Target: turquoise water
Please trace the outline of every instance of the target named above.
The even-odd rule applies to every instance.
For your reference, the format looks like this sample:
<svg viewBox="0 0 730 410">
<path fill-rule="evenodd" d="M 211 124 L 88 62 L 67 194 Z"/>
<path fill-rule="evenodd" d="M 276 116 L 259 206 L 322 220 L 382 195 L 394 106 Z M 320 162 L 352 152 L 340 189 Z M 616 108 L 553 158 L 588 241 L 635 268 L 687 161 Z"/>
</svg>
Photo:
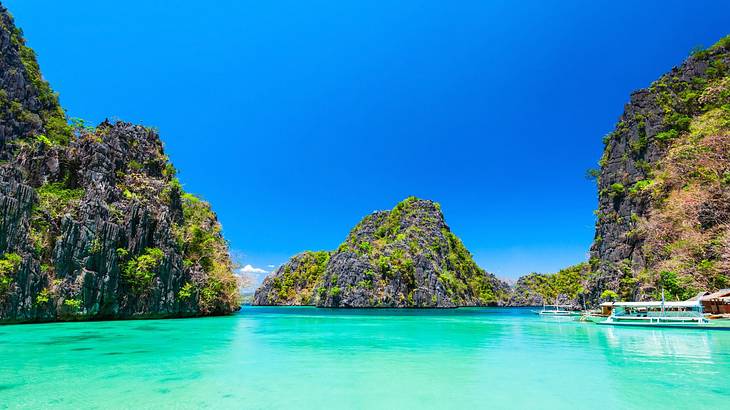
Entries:
<svg viewBox="0 0 730 410">
<path fill-rule="evenodd" d="M 401 310 L 326 310 L 310 308 L 244 308 L 238 315 L 217 318 L 0 326 L 0 408 L 74 408 L 175 408 L 318 409 L 335 407 L 353 409 L 536 408 L 726 408 L 730 398 L 730 332 L 701 330 L 613 328 L 575 322 L 557 322 L 538 318 L 524 309 Z"/>
</svg>

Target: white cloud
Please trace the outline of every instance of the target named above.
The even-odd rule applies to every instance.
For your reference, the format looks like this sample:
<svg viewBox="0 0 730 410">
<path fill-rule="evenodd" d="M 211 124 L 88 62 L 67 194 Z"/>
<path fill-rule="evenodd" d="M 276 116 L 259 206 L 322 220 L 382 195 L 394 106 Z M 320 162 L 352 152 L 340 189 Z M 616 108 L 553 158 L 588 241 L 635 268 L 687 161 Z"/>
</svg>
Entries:
<svg viewBox="0 0 730 410">
<path fill-rule="evenodd" d="M 248 274 L 260 274 L 269 273 L 266 270 L 252 266 L 251 264 L 247 264 L 242 268 L 240 270 L 241 273 Z"/>
</svg>

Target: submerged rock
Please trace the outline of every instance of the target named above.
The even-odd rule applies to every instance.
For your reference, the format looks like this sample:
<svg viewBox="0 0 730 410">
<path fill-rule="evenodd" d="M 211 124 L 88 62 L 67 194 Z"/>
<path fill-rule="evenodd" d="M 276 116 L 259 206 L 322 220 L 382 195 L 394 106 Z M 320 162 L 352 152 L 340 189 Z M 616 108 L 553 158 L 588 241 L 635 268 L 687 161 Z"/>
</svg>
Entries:
<svg viewBox="0 0 730 410">
<path fill-rule="evenodd" d="M 104 122 L 95 128 L 78 121 L 70 127 L 55 94 L 42 78 L 32 50 L 28 48 L 6 9 L 0 6 L 0 214 L 0 322 L 7 322 L 188 316 L 228 313 L 238 308 L 238 286 L 221 228 L 208 204 L 182 191 L 156 130 L 123 122 Z"/>
<path fill-rule="evenodd" d="M 294 257 L 266 278 L 255 294 L 253 304 L 258 305 L 314 305 L 324 307 L 446 307 L 491 305 L 502 303 L 508 292 L 508 285 L 478 267 L 460 240 L 450 230 L 437 203 L 412 197 L 405 200 L 389 211 L 379 211 L 367 216 L 355 227 L 335 252 L 305 252 Z"/>
</svg>

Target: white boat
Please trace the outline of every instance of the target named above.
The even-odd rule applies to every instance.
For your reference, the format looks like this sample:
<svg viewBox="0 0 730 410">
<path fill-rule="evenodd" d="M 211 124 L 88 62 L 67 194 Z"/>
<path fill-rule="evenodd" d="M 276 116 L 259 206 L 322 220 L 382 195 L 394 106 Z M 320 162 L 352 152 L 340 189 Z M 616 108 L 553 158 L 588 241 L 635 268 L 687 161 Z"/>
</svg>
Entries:
<svg viewBox="0 0 730 410">
<path fill-rule="evenodd" d="M 601 304 L 599 309 L 590 310 L 582 311 L 580 321 L 585 322 L 591 322 L 596 323 L 605 321 L 612 313 L 613 306 L 613 302 L 605 302 Z"/>
<path fill-rule="evenodd" d="M 580 313 L 569 309 L 572 307 L 568 305 L 560 305 L 556 304 L 554 305 L 543 305 L 542 310 L 538 311 L 533 310 L 532 312 L 544 317 L 566 317 L 579 316 Z"/>
<path fill-rule="evenodd" d="M 704 317 L 702 304 L 698 301 L 667 302 L 663 301 L 652 301 L 650 302 L 617 302 L 613 303 L 611 314 L 606 320 L 596 323 L 600 325 L 627 326 L 668 327 L 697 328 L 712 327 L 709 320 Z"/>
</svg>

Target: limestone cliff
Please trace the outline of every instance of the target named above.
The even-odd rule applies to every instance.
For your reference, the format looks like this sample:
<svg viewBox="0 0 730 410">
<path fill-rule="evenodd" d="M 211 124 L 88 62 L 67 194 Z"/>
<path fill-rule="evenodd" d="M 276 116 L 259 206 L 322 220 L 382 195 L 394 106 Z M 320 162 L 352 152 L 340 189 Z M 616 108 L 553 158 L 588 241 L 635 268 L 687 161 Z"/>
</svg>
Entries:
<svg viewBox="0 0 730 410">
<path fill-rule="evenodd" d="M 446 224 L 439 205 L 433 202 L 412 197 L 405 200 L 389 211 L 381 211 L 368 215 L 354 228 L 341 246 L 335 252 L 306 252 L 296 256 L 269 276 L 255 294 L 254 305 L 313 305 L 325 307 L 441 307 L 476 306 L 501 303 L 505 299 L 508 286 L 477 266 L 459 238 L 454 235 Z"/>
<path fill-rule="evenodd" d="M 656 297 L 662 287 L 674 298 L 681 299 L 692 295 L 699 290 L 711 290 L 730 286 L 730 37 L 726 37 L 711 48 L 696 52 L 649 87 L 633 93 L 615 130 L 604 138 L 605 150 L 597 172 L 599 193 L 595 239 L 591 251 L 592 275 L 587 284 L 590 299 L 598 300 L 603 291 L 616 292 L 621 299 L 643 299 Z"/>
<path fill-rule="evenodd" d="M 238 308 L 237 282 L 219 224 L 208 205 L 197 198 L 183 192 L 155 130 L 123 122 L 104 122 L 96 127 L 88 127 L 81 121 L 69 123 L 56 95 L 42 77 L 34 55 L 6 9 L 0 5 L 0 188 L 0 322 L 9 322 L 185 316 L 228 313 Z"/>
</svg>

